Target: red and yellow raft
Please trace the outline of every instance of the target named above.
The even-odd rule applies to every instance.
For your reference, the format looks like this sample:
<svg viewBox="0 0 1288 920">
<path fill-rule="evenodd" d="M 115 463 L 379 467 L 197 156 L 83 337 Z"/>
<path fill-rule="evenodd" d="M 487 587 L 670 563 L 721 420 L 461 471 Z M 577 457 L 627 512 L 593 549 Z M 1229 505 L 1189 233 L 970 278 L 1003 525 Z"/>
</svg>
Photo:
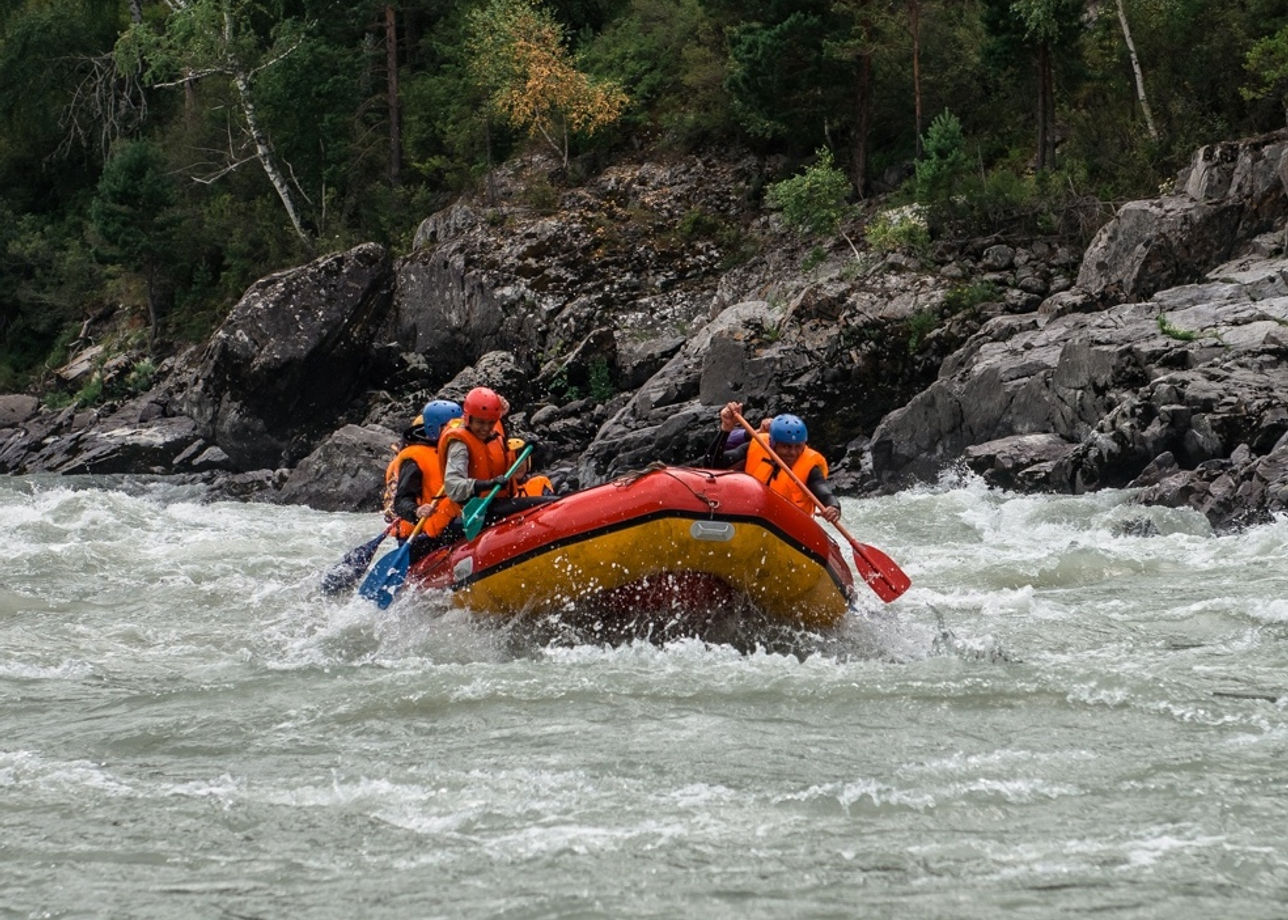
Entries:
<svg viewBox="0 0 1288 920">
<path fill-rule="evenodd" d="M 410 584 L 452 591 L 454 602 L 481 615 L 506 617 L 590 609 L 624 615 L 704 613 L 715 605 L 743 600 L 773 620 L 814 629 L 835 626 L 845 616 L 854 588 L 853 576 L 839 548 L 812 517 L 744 473 L 663 466 L 606 483 L 507 518 L 470 540 L 429 555 L 409 571 Z"/>
</svg>

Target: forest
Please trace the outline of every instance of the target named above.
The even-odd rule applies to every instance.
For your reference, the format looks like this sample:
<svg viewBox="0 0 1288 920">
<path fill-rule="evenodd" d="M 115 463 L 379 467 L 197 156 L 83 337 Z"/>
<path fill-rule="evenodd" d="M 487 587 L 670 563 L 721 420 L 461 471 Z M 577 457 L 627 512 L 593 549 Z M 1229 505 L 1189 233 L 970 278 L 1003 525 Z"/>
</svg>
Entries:
<svg viewBox="0 0 1288 920">
<path fill-rule="evenodd" d="M 277 269 L 370 239 L 404 254 L 419 220 L 461 195 L 480 191 L 489 169 L 536 145 L 563 163 L 558 181 L 571 186 L 615 157 L 658 158 L 699 151 L 751 151 L 785 163 L 781 180 L 820 162 L 842 177 L 847 201 L 951 202 L 933 231 L 982 230 L 1002 212 L 1046 216 L 1049 230 L 1086 233 L 1051 220 L 1066 202 L 1114 203 L 1161 193 L 1198 145 L 1278 129 L 1288 121 L 1288 4 L 1278 0 L 435 0 L 6 0 L 0 20 L 0 392 L 43 391 L 95 321 L 117 316 L 118 350 L 140 355 L 131 384 L 144 388 L 159 359 L 208 334 L 251 281 Z"/>
</svg>

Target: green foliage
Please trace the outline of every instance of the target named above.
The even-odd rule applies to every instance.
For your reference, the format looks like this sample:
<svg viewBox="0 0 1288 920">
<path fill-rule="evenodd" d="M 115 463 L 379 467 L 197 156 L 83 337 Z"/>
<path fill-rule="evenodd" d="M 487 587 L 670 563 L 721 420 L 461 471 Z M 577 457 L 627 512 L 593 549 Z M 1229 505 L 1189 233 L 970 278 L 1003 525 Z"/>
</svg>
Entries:
<svg viewBox="0 0 1288 920">
<path fill-rule="evenodd" d="M 173 209 L 178 196 L 159 149 L 153 144 L 142 141 L 131 141 L 120 145 L 105 165 L 99 181 L 97 193 L 90 207 L 90 218 L 94 228 L 105 243 L 104 252 L 112 259 L 136 271 L 154 271 L 165 259 L 173 244 L 172 236 L 177 222 Z"/>
<path fill-rule="evenodd" d="M 1167 337 L 1180 341 L 1189 342 L 1199 339 L 1199 333 L 1191 330 L 1186 330 L 1175 326 L 1168 321 L 1164 315 L 1160 314 L 1157 318 L 1157 323 L 1160 333 Z"/>
<path fill-rule="evenodd" d="M 973 311 L 982 304 L 997 300 L 1001 295 L 1001 290 L 994 282 L 983 280 L 977 280 L 961 285 L 955 286 L 946 293 L 944 300 L 944 310 L 950 314 L 966 313 Z"/>
<path fill-rule="evenodd" d="M 925 209 L 914 204 L 881 211 L 865 226 L 864 237 L 871 248 L 879 253 L 905 252 L 922 257 L 928 252 L 931 240 Z"/>
<path fill-rule="evenodd" d="M 607 360 L 600 355 L 591 360 L 588 369 L 588 388 L 590 397 L 601 404 L 611 399 L 616 393 L 616 388 L 613 383 L 611 371 Z"/>
<path fill-rule="evenodd" d="M 846 67 L 826 54 L 826 43 L 831 34 L 830 2 L 823 0 L 783 3 L 772 0 L 751 0 L 734 5 L 738 13 L 727 27 L 728 73 L 725 83 L 737 121 L 751 137 L 775 141 L 791 152 L 803 152 L 825 140 L 822 127 L 832 113 L 842 111 L 849 101 Z"/>
<path fill-rule="evenodd" d="M 957 117 L 945 110 L 933 120 L 924 138 L 922 159 L 915 164 L 916 201 L 928 204 L 943 202 L 954 195 L 970 171 L 970 164 L 965 151 L 965 142 L 961 124 Z"/>
<path fill-rule="evenodd" d="M 728 135 L 732 130 L 729 99 L 723 85 L 726 73 L 721 33 L 697 0 L 631 0 L 625 12 L 589 43 L 579 59 L 591 71 L 621 83 L 633 102 L 622 121 L 631 129 L 648 131 L 655 125 L 661 127 L 673 142 L 682 146 L 703 139 Z"/>
<path fill-rule="evenodd" d="M 75 218 L 56 215 L 14 214 L 0 198 L 0 358 L 7 367 L 12 389 L 23 385 L 49 365 L 59 365 L 65 358 L 64 345 L 72 338 L 87 308 L 97 306 L 96 294 L 104 283 L 103 273 L 84 241 L 81 222 Z"/>
<path fill-rule="evenodd" d="M 907 321 L 907 347 L 909 355 L 914 355 L 921 349 L 928 335 L 939 326 L 939 316 L 934 310 L 922 309 L 913 313 Z"/>
<path fill-rule="evenodd" d="M 835 167 L 831 150 L 822 147 L 816 153 L 816 162 L 798 175 L 774 184 L 768 188 L 766 198 L 770 205 L 781 210 L 786 224 L 803 235 L 834 235 L 849 211 L 847 200 L 852 187 L 846 175 Z"/>
<path fill-rule="evenodd" d="M 718 217 L 700 208 L 691 208 L 681 217 L 676 226 L 677 234 L 682 241 L 690 242 L 699 239 L 714 238 L 725 228 L 725 222 Z"/>
<path fill-rule="evenodd" d="M 807 272 L 820 265 L 827 259 L 827 252 L 820 246 L 813 246 L 802 261 L 801 267 L 803 271 Z"/>
<path fill-rule="evenodd" d="M 83 408 L 96 404 L 102 399 L 104 390 L 104 381 L 101 373 L 95 372 L 72 398 L 72 403 L 78 407 Z"/>
<path fill-rule="evenodd" d="M 1247 53 L 1244 67 L 1253 81 L 1239 90 L 1245 100 L 1272 98 L 1279 102 L 1283 110 L 1286 122 L 1288 122 L 1288 25 L 1277 32 L 1258 40 Z"/>
<path fill-rule="evenodd" d="M 158 369 L 151 359 L 141 359 L 134 364 L 126 378 L 126 386 L 129 394 L 138 394 L 143 393 L 150 389 L 155 382 Z"/>
</svg>

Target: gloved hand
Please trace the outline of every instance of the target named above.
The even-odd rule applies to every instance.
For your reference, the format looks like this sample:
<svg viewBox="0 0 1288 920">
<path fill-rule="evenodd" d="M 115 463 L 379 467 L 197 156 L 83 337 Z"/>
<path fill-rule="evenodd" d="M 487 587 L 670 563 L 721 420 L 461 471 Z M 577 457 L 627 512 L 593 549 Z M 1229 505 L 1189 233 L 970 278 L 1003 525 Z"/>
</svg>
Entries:
<svg viewBox="0 0 1288 920">
<path fill-rule="evenodd" d="M 478 495 L 487 495 L 493 488 L 505 485 L 507 481 L 505 477 L 495 477 L 495 478 L 475 481 L 475 493 Z"/>
</svg>

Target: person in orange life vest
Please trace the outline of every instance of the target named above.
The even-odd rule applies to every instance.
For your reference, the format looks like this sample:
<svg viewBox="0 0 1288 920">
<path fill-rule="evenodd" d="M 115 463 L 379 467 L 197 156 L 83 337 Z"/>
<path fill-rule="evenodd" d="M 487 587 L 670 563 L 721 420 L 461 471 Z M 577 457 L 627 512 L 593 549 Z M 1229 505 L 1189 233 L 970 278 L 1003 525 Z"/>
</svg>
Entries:
<svg viewBox="0 0 1288 920">
<path fill-rule="evenodd" d="M 783 414 L 761 422 L 760 431 L 768 436 L 769 445 L 826 508 L 818 513 L 830 522 L 836 523 L 841 517 L 840 504 L 827 482 L 828 468 L 825 458 L 807 445 L 808 432 L 804 421 L 795 415 Z M 726 448 L 732 431 L 741 429 L 734 416 L 742 411 L 741 403 L 729 402 L 720 411 L 720 429 L 709 448 L 705 463 L 712 468 L 740 467 L 811 515 L 815 510 L 814 504 L 781 469 L 761 446 L 749 437 L 745 443 L 731 450 Z"/>
<path fill-rule="evenodd" d="M 461 406 L 449 400 L 434 400 L 425 405 L 421 415 L 422 424 L 419 430 L 405 434 L 406 444 L 389 466 L 397 472 L 392 506 L 398 528 L 395 534 L 400 542 L 408 538 L 420 518 L 427 519 L 412 543 L 410 554 L 411 561 L 415 562 L 434 549 L 463 538 L 463 532 L 458 522 L 453 526 L 461 510 L 443 495 L 442 471 L 438 453 L 439 439 L 444 428 L 463 415 Z"/>
<path fill-rule="evenodd" d="M 510 406 L 506 400 L 490 388 L 476 387 L 467 394 L 463 404 L 463 425 L 445 429 L 440 438 L 439 453 L 445 491 L 449 499 L 463 507 L 471 498 L 487 496 L 494 488 L 500 489 L 487 508 L 484 521 L 489 524 L 498 519 L 552 500 L 556 496 L 528 496 L 519 494 L 514 478 L 505 476 L 517 455 L 509 450 L 501 419 Z"/>
<path fill-rule="evenodd" d="M 519 468 L 515 476 L 518 491 L 520 495 L 532 496 L 555 495 L 555 490 L 550 479 L 543 475 L 529 475 L 532 467 L 531 454 Z M 526 443 L 522 438 L 509 438 L 507 442 L 508 449 L 515 457 L 525 447 Z"/>
</svg>

